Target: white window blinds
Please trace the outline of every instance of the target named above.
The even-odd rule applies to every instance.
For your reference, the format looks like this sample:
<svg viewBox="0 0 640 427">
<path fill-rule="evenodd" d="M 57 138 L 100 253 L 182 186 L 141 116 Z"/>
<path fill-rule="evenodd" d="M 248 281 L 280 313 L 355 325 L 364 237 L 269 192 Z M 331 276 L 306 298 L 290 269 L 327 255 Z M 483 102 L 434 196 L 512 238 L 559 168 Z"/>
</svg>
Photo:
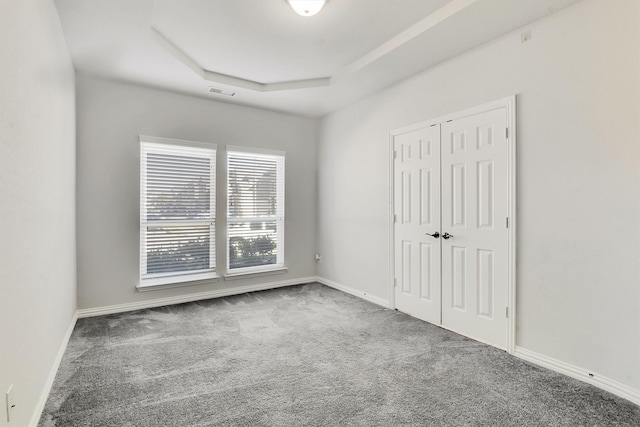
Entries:
<svg viewBox="0 0 640 427">
<path fill-rule="evenodd" d="M 227 194 L 228 200 L 227 267 L 231 273 L 284 267 L 284 174 L 285 158 L 282 152 L 258 152 L 238 147 L 229 147 L 227 153 Z"/>
<path fill-rule="evenodd" d="M 216 154 L 215 145 L 141 136 L 141 246 L 141 286 L 145 280 L 166 276 L 184 275 L 215 271 L 215 174 Z"/>
</svg>

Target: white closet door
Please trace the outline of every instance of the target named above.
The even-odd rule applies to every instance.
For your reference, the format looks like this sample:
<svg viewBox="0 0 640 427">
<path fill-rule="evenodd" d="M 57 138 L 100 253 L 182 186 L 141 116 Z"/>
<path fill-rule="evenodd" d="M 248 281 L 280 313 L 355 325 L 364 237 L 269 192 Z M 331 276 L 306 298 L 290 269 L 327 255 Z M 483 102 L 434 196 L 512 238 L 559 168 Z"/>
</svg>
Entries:
<svg viewBox="0 0 640 427">
<path fill-rule="evenodd" d="M 491 111 L 448 122 L 442 125 L 442 241 L 442 326 L 500 348 L 506 348 L 508 329 L 506 314 L 508 302 L 507 272 L 508 254 L 508 235 L 507 228 L 508 204 L 507 113 L 505 108 Z"/>
<path fill-rule="evenodd" d="M 394 194 L 395 224 L 394 234 L 395 260 L 395 303 L 397 309 L 420 319 L 437 324 L 441 322 L 441 279 L 440 275 L 441 249 L 439 234 L 440 230 L 440 126 L 438 125 L 395 136 L 394 141 L 395 158 L 394 163 Z"/>
</svg>

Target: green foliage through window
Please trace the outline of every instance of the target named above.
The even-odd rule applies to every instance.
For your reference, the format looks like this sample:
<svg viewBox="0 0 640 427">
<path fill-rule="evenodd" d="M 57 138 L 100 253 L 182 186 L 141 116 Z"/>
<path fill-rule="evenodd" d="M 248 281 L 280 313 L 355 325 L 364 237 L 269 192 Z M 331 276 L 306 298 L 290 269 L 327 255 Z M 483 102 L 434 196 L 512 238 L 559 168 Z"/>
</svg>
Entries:
<svg viewBox="0 0 640 427">
<path fill-rule="evenodd" d="M 276 242 L 269 236 L 265 235 L 254 237 L 231 237 L 229 240 L 229 254 L 230 268 L 239 268 L 276 264 Z"/>
</svg>

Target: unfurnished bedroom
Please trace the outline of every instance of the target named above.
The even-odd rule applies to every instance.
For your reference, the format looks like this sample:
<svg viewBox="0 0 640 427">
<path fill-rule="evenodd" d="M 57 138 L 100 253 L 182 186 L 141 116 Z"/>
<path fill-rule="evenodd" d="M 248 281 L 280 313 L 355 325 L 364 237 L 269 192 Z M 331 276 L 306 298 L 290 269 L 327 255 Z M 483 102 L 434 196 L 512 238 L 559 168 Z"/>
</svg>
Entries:
<svg viewBox="0 0 640 427">
<path fill-rule="evenodd" d="M 633 0 L 0 0 L 0 320 L 0 425 L 6 427 L 403 426 L 640 426 L 640 2 Z"/>
</svg>

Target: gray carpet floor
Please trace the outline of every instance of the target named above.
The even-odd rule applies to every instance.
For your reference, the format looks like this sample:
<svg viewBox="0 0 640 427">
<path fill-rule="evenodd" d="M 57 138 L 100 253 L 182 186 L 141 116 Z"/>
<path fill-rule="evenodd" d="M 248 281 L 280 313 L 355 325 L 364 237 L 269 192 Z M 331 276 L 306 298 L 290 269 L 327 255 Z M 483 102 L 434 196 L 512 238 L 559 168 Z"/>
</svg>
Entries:
<svg viewBox="0 0 640 427">
<path fill-rule="evenodd" d="M 45 408 L 39 426 L 143 427 L 258 426 L 640 426 L 640 407 L 597 388 L 528 363 L 496 349 L 399 313 L 315 283 L 255 293 L 79 320 L 70 341 Z"/>
</svg>

